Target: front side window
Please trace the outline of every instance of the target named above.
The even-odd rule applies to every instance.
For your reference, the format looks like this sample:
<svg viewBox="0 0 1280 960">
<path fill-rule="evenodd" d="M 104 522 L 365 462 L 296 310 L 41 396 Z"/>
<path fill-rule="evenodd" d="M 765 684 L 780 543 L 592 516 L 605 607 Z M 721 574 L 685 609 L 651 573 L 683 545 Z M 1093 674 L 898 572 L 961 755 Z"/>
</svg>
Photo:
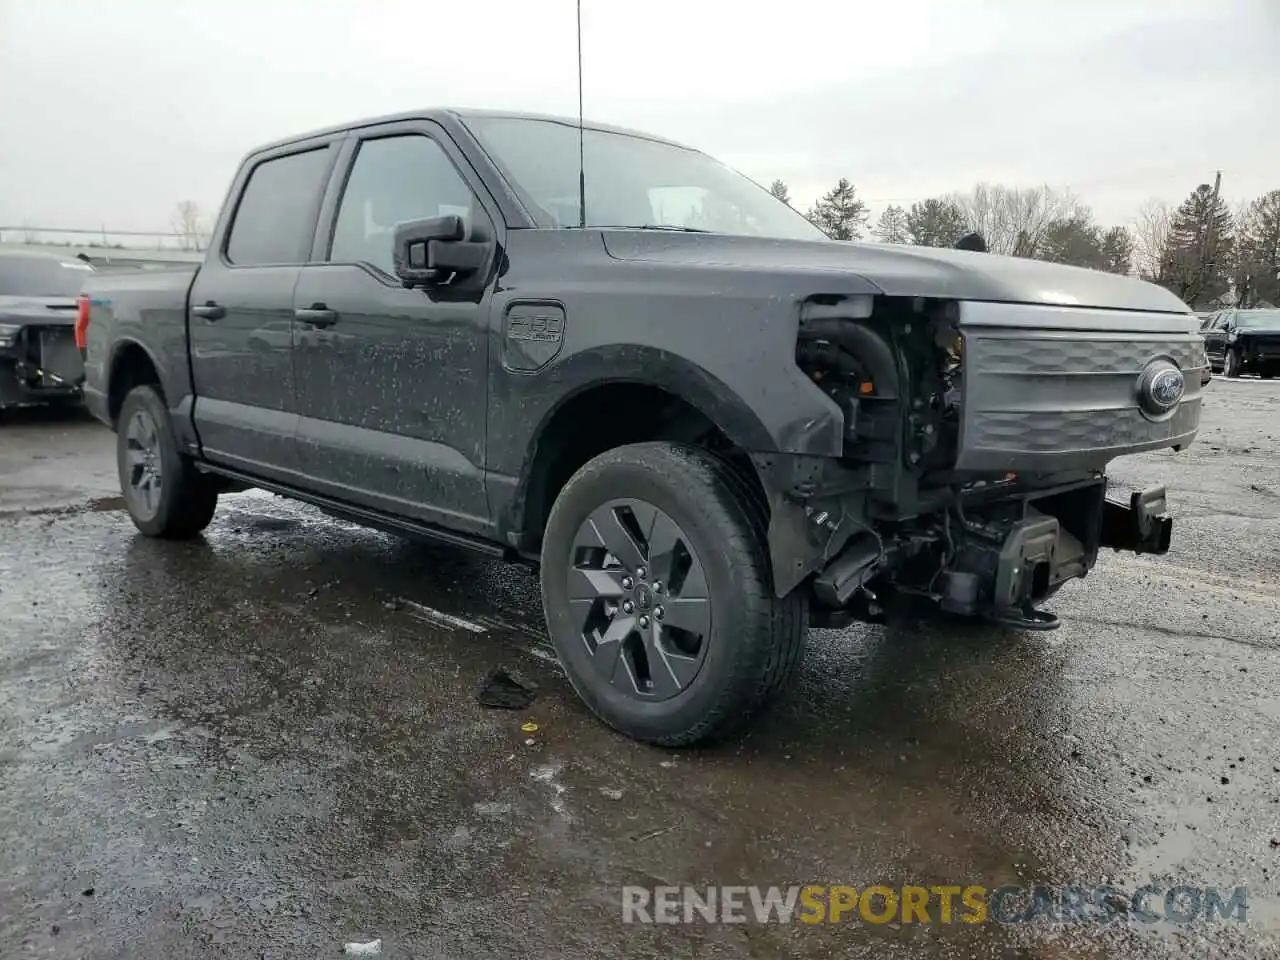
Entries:
<svg viewBox="0 0 1280 960">
<path fill-rule="evenodd" d="M 395 226 L 402 222 L 456 214 L 463 218 L 468 238 L 476 231 L 477 220 L 487 224 L 487 216 L 441 146 L 428 136 L 413 134 L 367 140 L 360 145 L 340 203 L 334 229 L 329 260 L 333 262 L 366 263 L 393 277 L 393 242 Z"/>
<path fill-rule="evenodd" d="M 587 227 L 640 227 L 676 229 L 785 239 L 822 240 L 827 237 L 796 211 L 753 182 L 699 151 L 635 135 L 588 129 L 582 134 Z M 532 206 L 540 227 L 579 227 L 581 220 L 579 177 L 579 133 L 576 126 L 558 121 L 515 117 L 469 117 L 463 119 L 491 158 Z"/>
<path fill-rule="evenodd" d="M 243 191 L 226 246 L 227 260 L 238 266 L 244 266 L 305 263 L 308 258 L 318 204 L 327 179 L 329 160 L 328 147 L 268 159 L 254 168 Z"/>
<path fill-rule="evenodd" d="M 1258 329 L 1265 328 L 1280 329 L 1280 310 L 1265 309 L 1263 310 L 1247 310 L 1241 311 L 1237 314 L 1238 320 L 1237 326 L 1241 329 Z"/>
</svg>

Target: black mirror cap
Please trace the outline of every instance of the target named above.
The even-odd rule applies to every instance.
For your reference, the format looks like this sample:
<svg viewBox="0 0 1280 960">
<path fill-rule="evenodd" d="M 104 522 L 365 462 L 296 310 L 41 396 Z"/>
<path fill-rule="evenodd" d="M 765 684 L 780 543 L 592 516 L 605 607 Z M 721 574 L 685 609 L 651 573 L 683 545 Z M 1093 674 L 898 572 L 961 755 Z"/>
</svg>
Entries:
<svg viewBox="0 0 1280 960">
<path fill-rule="evenodd" d="M 978 252 L 987 252 L 988 250 L 985 239 L 979 232 L 972 232 L 962 237 L 956 244 L 956 249 Z"/>
<path fill-rule="evenodd" d="M 396 276 L 408 287 L 423 286 L 438 281 L 441 273 L 440 265 L 433 264 L 432 249 L 437 244 L 457 243 L 466 236 L 465 224 L 459 215 L 451 215 L 401 222 L 395 226 L 393 236 L 393 263 Z"/>
</svg>

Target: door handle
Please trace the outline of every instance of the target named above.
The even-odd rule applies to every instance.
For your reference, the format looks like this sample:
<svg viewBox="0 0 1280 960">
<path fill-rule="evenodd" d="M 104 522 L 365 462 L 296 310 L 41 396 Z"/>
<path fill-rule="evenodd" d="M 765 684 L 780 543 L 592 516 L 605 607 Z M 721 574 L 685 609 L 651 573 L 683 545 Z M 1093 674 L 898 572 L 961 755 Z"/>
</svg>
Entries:
<svg viewBox="0 0 1280 960">
<path fill-rule="evenodd" d="M 337 322 L 338 316 L 337 312 L 328 308 L 323 304 L 317 303 L 308 308 L 294 310 L 295 319 L 314 327 L 322 328 L 331 326 Z"/>
<path fill-rule="evenodd" d="M 202 305 L 194 305 L 190 308 L 190 312 L 193 316 L 211 321 L 215 321 L 223 318 L 226 314 L 226 309 L 222 306 L 213 301 L 208 301 Z"/>
</svg>

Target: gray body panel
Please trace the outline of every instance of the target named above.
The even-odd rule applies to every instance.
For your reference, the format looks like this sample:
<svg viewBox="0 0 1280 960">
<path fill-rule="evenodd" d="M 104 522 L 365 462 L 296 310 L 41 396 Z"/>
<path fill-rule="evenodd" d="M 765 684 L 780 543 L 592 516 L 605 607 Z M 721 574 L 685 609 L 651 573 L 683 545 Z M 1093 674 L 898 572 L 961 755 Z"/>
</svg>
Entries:
<svg viewBox="0 0 1280 960">
<path fill-rule="evenodd" d="M 338 315 L 334 325 L 320 330 L 298 323 L 295 328 L 294 361 L 297 380 L 299 469 L 320 492 L 366 506 L 479 533 L 490 526 L 483 472 L 488 355 L 488 302 L 444 301 L 381 279 L 362 267 L 345 263 L 304 267 L 293 301 L 300 309 L 321 302 Z"/>
<path fill-rule="evenodd" d="M 183 267 L 132 273 L 95 273 L 86 284 L 85 292 L 92 298 L 92 320 L 87 331 L 85 369 L 85 403 L 98 418 L 109 421 L 107 395 L 113 367 L 127 351 L 140 350 L 147 356 L 157 372 L 170 411 L 189 410 L 192 395 L 186 326 L 187 295 L 198 268 Z M 174 426 L 182 445 L 191 446 L 195 436 L 189 415 L 174 417 Z"/>
<path fill-rule="evenodd" d="M 611 254 L 620 259 L 687 267 L 719 268 L 734 274 L 757 272 L 805 277 L 812 287 L 827 277 L 840 284 L 859 277 L 875 292 L 891 296 L 919 296 L 944 299 L 1049 304 L 1190 315 L 1187 306 L 1165 288 L 1129 277 L 1041 261 L 965 251 L 903 245 L 828 241 L 779 241 L 757 238 L 642 232 L 608 234 L 605 239 Z"/>
</svg>

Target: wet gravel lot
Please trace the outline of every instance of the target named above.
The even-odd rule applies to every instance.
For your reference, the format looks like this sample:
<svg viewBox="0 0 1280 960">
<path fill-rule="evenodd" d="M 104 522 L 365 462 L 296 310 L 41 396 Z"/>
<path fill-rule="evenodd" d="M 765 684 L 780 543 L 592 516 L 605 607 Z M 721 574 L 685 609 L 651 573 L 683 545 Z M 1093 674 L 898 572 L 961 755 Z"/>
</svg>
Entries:
<svg viewBox="0 0 1280 960">
<path fill-rule="evenodd" d="M 172 545 L 138 537 L 116 498 L 111 434 L 87 419 L 9 414 L 0 428 L 0 957 L 341 957 L 344 943 L 381 939 L 382 957 L 1280 957 L 1280 383 L 1215 381 L 1208 389 L 1204 428 L 1193 449 L 1119 461 L 1112 470 L 1117 484 L 1167 483 L 1175 516 L 1174 550 L 1162 559 L 1106 554 L 1088 580 L 1068 586 L 1053 604 L 1065 626 L 1045 635 L 915 624 L 815 633 L 797 692 L 739 742 L 710 750 L 670 752 L 636 745 L 598 725 L 572 695 L 546 645 L 532 572 L 363 530 L 256 491 L 226 497 L 204 539 Z M 852 914 L 839 924 L 623 924 L 621 887 L 686 884 L 1099 885 L 1248 887 L 1248 921 L 1068 923 L 869 923 Z M 527 711 L 485 710 L 473 697 L 478 679 L 499 663 L 519 668 L 542 686 Z"/>
</svg>

